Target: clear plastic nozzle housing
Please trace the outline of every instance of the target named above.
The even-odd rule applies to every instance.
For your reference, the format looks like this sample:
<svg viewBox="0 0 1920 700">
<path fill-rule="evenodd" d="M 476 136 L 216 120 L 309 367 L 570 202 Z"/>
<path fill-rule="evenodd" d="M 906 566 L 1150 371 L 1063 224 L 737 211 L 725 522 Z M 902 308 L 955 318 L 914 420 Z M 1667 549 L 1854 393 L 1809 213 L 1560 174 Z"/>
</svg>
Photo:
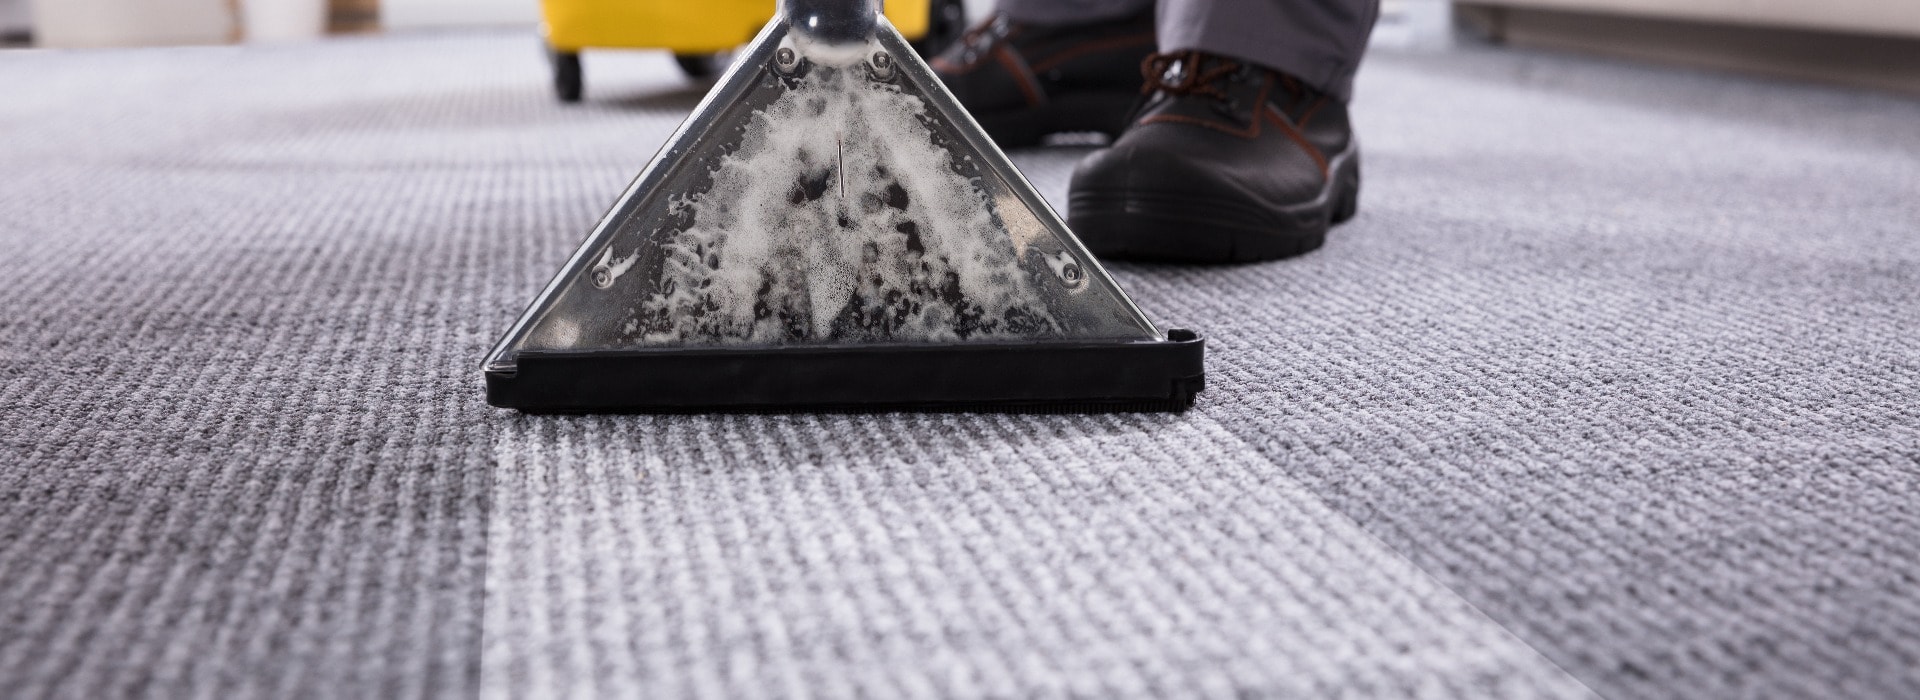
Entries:
<svg viewBox="0 0 1920 700">
<path fill-rule="evenodd" d="M 739 348 L 825 345 L 1159 340 L 1163 338 L 868 0 L 782 0 L 783 15 L 760 34 L 495 348 L 486 367 L 506 372 L 522 352 L 562 353 L 645 348 Z"/>
</svg>

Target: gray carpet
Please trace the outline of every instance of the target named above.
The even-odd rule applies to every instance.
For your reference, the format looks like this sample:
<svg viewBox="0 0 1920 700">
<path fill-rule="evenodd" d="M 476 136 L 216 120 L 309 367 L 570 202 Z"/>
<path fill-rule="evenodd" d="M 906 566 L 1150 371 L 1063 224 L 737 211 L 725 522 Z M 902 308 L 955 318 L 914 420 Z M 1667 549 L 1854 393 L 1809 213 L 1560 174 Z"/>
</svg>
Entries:
<svg viewBox="0 0 1920 700">
<path fill-rule="evenodd" d="M 588 56 L 589 104 L 555 106 L 531 36 L 399 36 L 282 48 L 0 54 L 0 694 L 16 697 L 200 696 L 1537 697 L 1914 697 L 1920 689 L 1920 103 L 1846 91 L 1489 50 L 1375 56 L 1362 75 L 1357 115 L 1368 158 L 1362 213 L 1322 251 L 1295 261 L 1219 269 L 1124 266 L 1115 272 L 1152 316 L 1208 333 L 1212 387 L 1185 416 L 528 417 L 485 407 L 476 368 L 484 351 L 698 97 L 659 55 Z M 1057 202 L 1075 155 L 1070 148 L 1016 155 Z"/>
</svg>

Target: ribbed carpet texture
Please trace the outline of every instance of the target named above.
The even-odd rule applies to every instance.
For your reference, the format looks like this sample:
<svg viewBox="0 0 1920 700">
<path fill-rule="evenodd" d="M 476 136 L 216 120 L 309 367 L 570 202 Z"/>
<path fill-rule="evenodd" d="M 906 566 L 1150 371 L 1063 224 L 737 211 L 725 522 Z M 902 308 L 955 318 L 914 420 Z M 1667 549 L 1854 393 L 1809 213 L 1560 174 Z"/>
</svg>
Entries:
<svg viewBox="0 0 1920 700">
<path fill-rule="evenodd" d="M 1354 106 L 1367 161 L 1362 212 L 1321 251 L 1293 261 L 1220 268 L 1117 265 L 1113 272 L 1152 317 L 1208 336 L 1210 388 L 1186 415 L 526 416 L 484 405 L 481 356 L 703 93 L 658 53 L 589 54 L 587 103 L 558 106 L 531 33 L 402 35 L 280 47 L 0 53 L 0 694 L 9 697 L 1566 697 L 1920 697 L 1920 102 L 1890 96 L 1490 49 L 1373 55 Z M 1016 152 L 1015 158 L 1056 203 L 1081 147 Z"/>
</svg>

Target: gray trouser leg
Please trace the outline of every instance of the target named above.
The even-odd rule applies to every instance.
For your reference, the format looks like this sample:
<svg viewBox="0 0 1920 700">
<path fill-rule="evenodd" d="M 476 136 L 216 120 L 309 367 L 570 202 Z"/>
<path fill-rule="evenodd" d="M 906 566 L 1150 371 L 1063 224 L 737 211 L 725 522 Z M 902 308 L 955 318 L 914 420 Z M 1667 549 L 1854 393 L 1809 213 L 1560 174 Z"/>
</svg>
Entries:
<svg viewBox="0 0 1920 700">
<path fill-rule="evenodd" d="M 1352 83 L 1378 12 L 1379 0 L 1159 0 L 1156 26 L 1160 52 L 1197 50 L 1234 57 L 1293 75 L 1346 102 L 1351 97 Z M 997 8 L 1016 21 L 1047 25 L 1082 23 L 1120 18 L 1153 6 L 1154 0 L 998 0 Z"/>
<path fill-rule="evenodd" d="M 1234 57 L 1292 75 L 1345 102 L 1351 98 L 1353 79 L 1378 13 L 1379 0 L 1160 0 L 1157 18 L 1158 44 L 1162 52 L 1197 50 Z"/>
<path fill-rule="evenodd" d="M 1116 19 L 1142 12 L 1153 6 L 1155 0 L 999 0 L 996 8 L 1018 22 L 1045 25 L 1076 24 Z"/>
</svg>

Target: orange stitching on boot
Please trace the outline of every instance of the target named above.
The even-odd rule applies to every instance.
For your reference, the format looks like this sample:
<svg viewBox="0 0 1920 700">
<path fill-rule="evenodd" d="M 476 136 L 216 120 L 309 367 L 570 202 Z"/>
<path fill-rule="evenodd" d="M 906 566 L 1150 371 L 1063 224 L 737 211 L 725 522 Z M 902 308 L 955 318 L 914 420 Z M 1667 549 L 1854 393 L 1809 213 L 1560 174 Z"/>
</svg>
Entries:
<svg viewBox="0 0 1920 700">
<path fill-rule="evenodd" d="M 1027 99 L 1030 106 L 1037 106 L 1045 102 L 1045 98 L 1030 71 L 1024 69 L 1017 56 L 1003 44 L 995 49 L 995 56 L 1002 66 L 1012 77 L 1023 94 Z"/>
<path fill-rule="evenodd" d="M 1316 162 L 1324 177 L 1330 176 L 1329 164 L 1324 154 L 1301 134 L 1273 105 L 1267 105 L 1267 109 L 1263 111 L 1262 115 L 1267 117 L 1298 145 Z"/>
<path fill-rule="evenodd" d="M 1308 127 L 1313 117 L 1317 112 L 1329 99 L 1328 97 L 1323 95 L 1311 106 L 1305 112 L 1298 121 L 1298 126 L 1303 129 Z"/>
</svg>

